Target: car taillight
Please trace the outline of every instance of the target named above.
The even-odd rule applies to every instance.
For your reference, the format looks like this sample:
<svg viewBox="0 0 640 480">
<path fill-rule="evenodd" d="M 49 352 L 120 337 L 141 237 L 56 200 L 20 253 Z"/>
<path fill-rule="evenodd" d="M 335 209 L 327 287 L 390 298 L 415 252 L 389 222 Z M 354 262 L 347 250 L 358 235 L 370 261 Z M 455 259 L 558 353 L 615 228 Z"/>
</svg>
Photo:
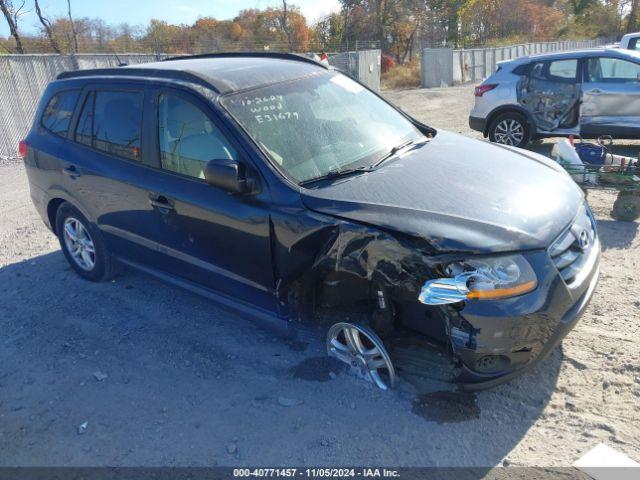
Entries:
<svg viewBox="0 0 640 480">
<path fill-rule="evenodd" d="M 474 95 L 477 97 L 482 97 L 485 93 L 494 89 L 499 85 L 495 84 L 483 84 L 475 87 L 475 90 Z"/>
<path fill-rule="evenodd" d="M 26 159 L 28 148 L 27 144 L 25 140 L 21 140 L 19 143 L 18 150 L 20 156 L 23 160 Z"/>
</svg>

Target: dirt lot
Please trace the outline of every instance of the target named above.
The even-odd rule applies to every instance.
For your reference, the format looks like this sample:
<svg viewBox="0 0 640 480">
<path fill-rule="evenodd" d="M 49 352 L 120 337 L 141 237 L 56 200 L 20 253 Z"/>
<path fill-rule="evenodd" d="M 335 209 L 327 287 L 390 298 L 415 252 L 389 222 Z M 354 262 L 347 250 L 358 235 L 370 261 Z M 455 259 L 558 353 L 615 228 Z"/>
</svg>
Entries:
<svg viewBox="0 0 640 480">
<path fill-rule="evenodd" d="M 82 281 L 71 271 L 60 252 L 56 239 L 45 229 L 30 202 L 24 170 L 19 162 L 0 163 L 0 465 L 283 465 L 493 466 L 508 458 L 509 465 L 567 466 L 601 441 L 640 461 L 640 237 L 637 235 L 638 223 L 616 223 L 608 214 L 614 198 L 608 194 L 590 194 L 603 242 L 602 280 L 587 313 L 561 346 L 539 368 L 506 385 L 473 396 L 453 392 L 453 387 L 434 384 L 415 392 L 406 386 L 385 394 L 339 370 L 325 360 L 320 344 L 284 341 L 204 299 L 133 272 L 125 271 L 114 282 L 99 285 Z M 386 94 L 409 112 L 432 125 L 472 135 L 466 124 L 472 96 L 470 87 L 396 92 Z M 416 393 L 441 392 L 422 397 L 428 408 L 416 408 Z M 551 142 L 536 146 L 539 151 L 549 151 Z"/>
</svg>

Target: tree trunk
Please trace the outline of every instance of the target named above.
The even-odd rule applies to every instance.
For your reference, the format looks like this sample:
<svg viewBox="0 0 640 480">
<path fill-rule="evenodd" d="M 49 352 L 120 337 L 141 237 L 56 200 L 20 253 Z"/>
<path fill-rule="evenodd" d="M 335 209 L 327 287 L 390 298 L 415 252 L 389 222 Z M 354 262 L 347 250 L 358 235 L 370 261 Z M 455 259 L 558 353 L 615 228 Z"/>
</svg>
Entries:
<svg viewBox="0 0 640 480">
<path fill-rule="evenodd" d="M 58 54 L 62 53 L 54 36 L 51 27 L 49 20 L 45 18 L 42 14 L 38 0 L 35 0 L 35 7 L 36 13 L 43 27 L 51 45 L 52 49 Z"/>
<path fill-rule="evenodd" d="M 7 0 L 0 0 L 0 8 L 9 26 L 11 36 L 13 37 L 16 43 L 16 52 L 20 54 L 25 54 L 24 49 L 22 43 L 21 38 L 18 31 L 17 22 L 17 12 L 13 12 L 10 2 L 7 2 Z"/>
<path fill-rule="evenodd" d="M 626 33 L 631 33 L 637 31 L 638 12 L 639 0 L 632 0 L 631 5 L 626 31 Z"/>
<path fill-rule="evenodd" d="M 68 8 L 68 18 L 69 18 L 72 35 L 72 43 L 71 47 L 74 54 L 78 52 L 78 48 L 77 35 L 75 28 L 74 22 L 72 17 L 71 8 L 71 0 L 67 0 Z"/>
<path fill-rule="evenodd" d="M 293 51 L 293 47 L 292 34 L 290 28 L 289 21 L 288 8 L 286 0 L 283 0 L 283 9 L 282 14 L 280 17 L 281 28 L 282 28 L 286 35 L 289 46 L 289 51 Z"/>
</svg>

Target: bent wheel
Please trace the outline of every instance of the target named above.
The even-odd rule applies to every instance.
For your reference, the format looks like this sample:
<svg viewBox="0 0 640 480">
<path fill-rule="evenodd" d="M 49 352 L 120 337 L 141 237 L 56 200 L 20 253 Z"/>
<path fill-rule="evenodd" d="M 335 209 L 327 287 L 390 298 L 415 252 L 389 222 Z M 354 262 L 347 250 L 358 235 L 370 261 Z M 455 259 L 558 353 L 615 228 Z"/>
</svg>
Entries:
<svg viewBox="0 0 640 480">
<path fill-rule="evenodd" d="M 386 390 L 393 387 L 395 383 L 395 369 L 381 339 L 371 330 L 363 326 L 344 322 L 332 325 L 327 335 L 327 348 L 328 354 L 349 365 L 358 376 L 372 383 L 381 389 Z"/>
</svg>

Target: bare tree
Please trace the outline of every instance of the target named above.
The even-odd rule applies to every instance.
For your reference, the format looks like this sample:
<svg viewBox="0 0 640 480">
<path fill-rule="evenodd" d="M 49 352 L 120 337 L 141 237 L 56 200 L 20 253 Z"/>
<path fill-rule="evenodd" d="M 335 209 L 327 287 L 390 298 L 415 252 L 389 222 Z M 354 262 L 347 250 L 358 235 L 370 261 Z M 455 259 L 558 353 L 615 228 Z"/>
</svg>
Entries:
<svg viewBox="0 0 640 480">
<path fill-rule="evenodd" d="M 38 17 L 41 23 L 50 43 L 53 50 L 58 54 L 62 53 L 55 38 L 52 30 L 50 21 L 42 14 L 38 0 L 34 0 L 35 2 L 35 10 Z"/>
<path fill-rule="evenodd" d="M 72 17 L 71 8 L 71 0 L 67 0 L 68 8 L 68 16 L 70 24 L 72 35 L 72 49 L 73 53 L 77 53 L 78 51 L 78 46 L 77 35 L 74 22 Z"/>
<path fill-rule="evenodd" d="M 25 4 L 25 0 L 22 1 L 19 7 L 15 7 L 12 0 L 0 0 L 0 8 L 9 26 L 11 37 L 12 35 L 16 43 L 16 49 L 17 53 L 23 54 L 24 50 L 18 28 L 18 19 Z"/>
</svg>

